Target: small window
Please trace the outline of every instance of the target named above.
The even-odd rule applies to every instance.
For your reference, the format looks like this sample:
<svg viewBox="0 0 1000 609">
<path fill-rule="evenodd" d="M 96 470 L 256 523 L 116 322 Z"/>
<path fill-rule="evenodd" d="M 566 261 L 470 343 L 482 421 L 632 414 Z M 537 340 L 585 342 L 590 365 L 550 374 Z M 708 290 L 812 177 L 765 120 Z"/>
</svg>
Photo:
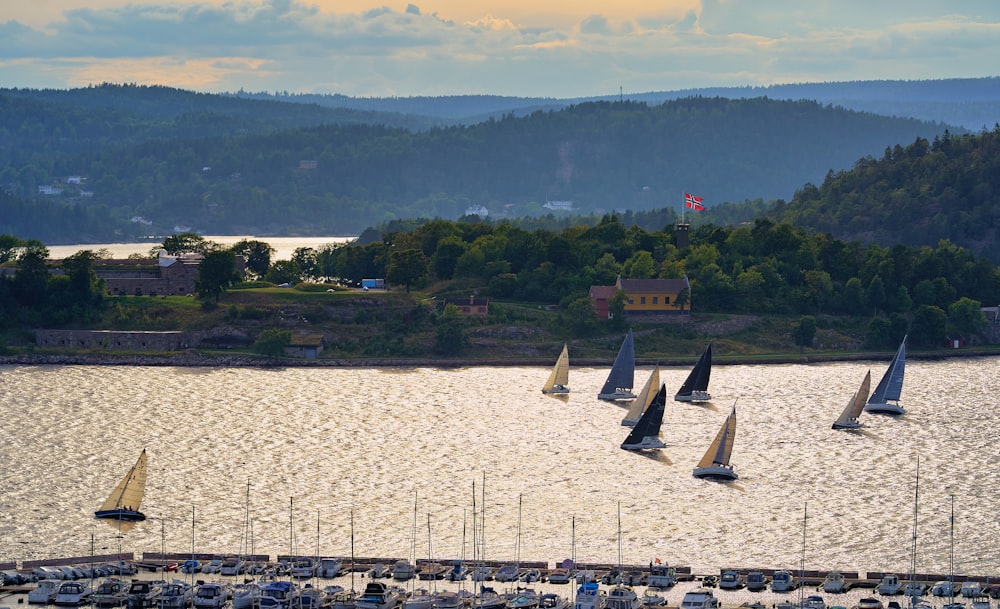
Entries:
<svg viewBox="0 0 1000 609">
<path fill-rule="evenodd" d="M 658 303 L 658 298 L 657 296 L 653 296 L 652 299 L 652 303 L 653 305 L 657 305 Z"/>
<path fill-rule="evenodd" d="M 627 300 L 630 305 L 634 304 L 634 299 L 631 297 L 630 296 Z"/>
<path fill-rule="evenodd" d="M 664 299 L 664 304 L 666 305 L 670 304 L 670 298 L 669 296 L 665 296 Z"/>
<path fill-rule="evenodd" d="M 640 299 L 640 303 L 641 305 L 645 305 L 646 303 L 646 298 L 645 296 L 641 296 Z"/>
</svg>

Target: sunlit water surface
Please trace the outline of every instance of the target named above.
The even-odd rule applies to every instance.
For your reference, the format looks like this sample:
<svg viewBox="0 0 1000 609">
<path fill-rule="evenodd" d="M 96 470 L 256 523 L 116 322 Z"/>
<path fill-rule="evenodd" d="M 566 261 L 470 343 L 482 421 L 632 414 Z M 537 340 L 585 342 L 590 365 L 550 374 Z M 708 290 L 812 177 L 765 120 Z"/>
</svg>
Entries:
<svg viewBox="0 0 1000 609">
<path fill-rule="evenodd" d="M 642 455 L 622 450 L 624 407 L 595 399 L 607 369 L 572 368 L 569 398 L 546 397 L 539 390 L 549 370 L 530 367 L 443 369 L 237 369 L 146 367 L 0 367 L 0 468 L 0 561 L 89 554 L 93 537 L 97 552 L 189 551 L 193 540 L 200 552 L 236 553 L 241 545 L 248 482 L 255 552 L 349 555 L 350 513 L 354 511 L 355 555 L 452 558 L 472 555 L 473 487 L 480 513 L 485 480 L 485 555 L 492 560 L 516 560 L 520 520 L 520 559 L 554 562 L 575 554 L 579 561 L 615 562 L 618 558 L 618 513 L 620 504 L 623 561 L 644 564 L 654 558 L 707 570 L 725 566 L 799 568 L 803 553 L 803 514 L 806 507 L 805 552 L 807 569 L 909 571 L 917 455 L 920 459 L 917 570 L 948 573 L 952 548 L 949 513 L 955 496 L 954 557 L 957 573 L 996 574 L 1000 525 L 994 503 L 998 466 L 1000 363 L 994 359 L 908 362 L 902 418 L 862 415 L 866 428 L 860 433 L 833 431 L 831 425 L 870 367 L 877 380 L 886 362 L 715 367 L 710 389 L 715 399 L 708 406 L 668 402 L 661 435 L 668 447 Z M 145 447 L 149 455 L 149 481 L 142 509 L 150 518 L 122 534 L 92 514 Z M 735 402 L 739 421 L 733 461 L 741 479 L 728 485 L 695 479 L 691 472 Z M 665 368 L 660 373 L 669 390 L 680 386 L 688 368 Z M 644 367 L 636 375 L 640 385 L 651 371 Z"/>
</svg>

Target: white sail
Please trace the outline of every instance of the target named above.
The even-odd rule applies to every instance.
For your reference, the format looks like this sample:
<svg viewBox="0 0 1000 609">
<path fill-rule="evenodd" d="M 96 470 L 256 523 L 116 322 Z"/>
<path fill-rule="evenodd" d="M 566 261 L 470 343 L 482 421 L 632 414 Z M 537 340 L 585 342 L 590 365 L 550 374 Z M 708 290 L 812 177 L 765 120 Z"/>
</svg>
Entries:
<svg viewBox="0 0 1000 609">
<path fill-rule="evenodd" d="M 545 384 L 542 389 L 542 393 L 569 393 L 568 385 L 569 363 L 568 348 L 565 343 L 563 349 L 554 366 Z"/>
<path fill-rule="evenodd" d="M 147 456 L 144 448 L 137 461 L 115 488 L 107 499 L 95 514 L 98 518 L 118 518 L 132 520 L 142 520 L 146 518 L 139 510 L 144 494 L 147 475 Z"/>
<path fill-rule="evenodd" d="M 869 370 L 856 393 L 855 393 L 833 425 L 833 429 L 855 429 L 862 426 L 858 419 L 865 407 L 868 397 L 871 379 L 871 375 Z"/>
<path fill-rule="evenodd" d="M 621 423 L 624 426 L 634 427 L 641 416 L 649 406 L 656 394 L 657 389 L 660 385 L 660 381 L 659 366 L 657 365 L 646 382 L 639 394 L 630 404 L 625 417 Z"/>
</svg>

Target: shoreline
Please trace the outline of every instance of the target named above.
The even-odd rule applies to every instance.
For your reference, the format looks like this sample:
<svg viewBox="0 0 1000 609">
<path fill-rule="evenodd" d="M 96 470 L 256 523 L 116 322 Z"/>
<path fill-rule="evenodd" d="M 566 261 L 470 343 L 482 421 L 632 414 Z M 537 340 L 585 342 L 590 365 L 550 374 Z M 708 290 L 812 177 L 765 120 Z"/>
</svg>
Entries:
<svg viewBox="0 0 1000 609">
<path fill-rule="evenodd" d="M 194 349 L 170 354 L 157 354 L 130 352 L 114 353 L 25 353 L 0 356 L 0 365 L 150 366 L 278 368 L 304 367 L 319 368 L 437 368 L 551 366 L 552 361 L 535 359 L 527 360 L 498 359 L 386 358 L 353 359 L 347 358 L 313 359 L 261 357 L 249 354 L 225 354 L 205 353 Z M 825 354 L 817 352 L 805 354 L 776 354 L 770 355 L 717 357 L 712 363 L 717 366 L 750 365 L 814 364 L 840 362 L 890 360 L 892 353 Z M 908 359 L 931 361 L 996 357 L 1000 355 L 1000 351 L 983 349 L 955 349 L 929 352 L 908 352 Z M 636 358 L 636 366 L 690 366 L 695 358 Z M 610 361 L 581 359 L 572 362 L 573 367 L 610 367 Z"/>
</svg>

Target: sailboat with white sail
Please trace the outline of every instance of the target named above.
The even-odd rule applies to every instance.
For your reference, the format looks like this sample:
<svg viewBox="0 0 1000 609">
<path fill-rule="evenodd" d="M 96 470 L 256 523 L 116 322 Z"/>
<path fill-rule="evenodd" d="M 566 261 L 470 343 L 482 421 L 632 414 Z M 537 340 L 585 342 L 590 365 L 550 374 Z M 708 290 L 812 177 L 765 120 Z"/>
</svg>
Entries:
<svg viewBox="0 0 1000 609">
<path fill-rule="evenodd" d="M 865 412 L 894 415 L 900 415 L 905 414 L 905 409 L 899 405 L 905 372 L 906 348 L 906 337 L 905 335 L 899 347 L 891 360 L 885 373 L 873 392 L 865 407 Z"/>
<path fill-rule="evenodd" d="M 871 379 L 870 369 L 864 378 L 859 388 L 845 407 L 841 414 L 834 422 L 832 426 L 833 429 L 848 430 L 857 429 L 863 426 L 859 421 L 859 417 L 863 411 L 868 398 Z"/>
<path fill-rule="evenodd" d="M 542 390 L 546 394 L 567 394 L 571 391 L 568 387 L 569 360 L 568 351 L 568 347 L 565 343 L 562 350 Z"/>
<path fill-rule="evenodd" d="M 617 400 L 632 399 L 636 397 L 631 391 L 634 384 L 635 350 L 632 332 L 630 328 L 620 348 L 608 377 L 602 389 L 598 395 L 598 399 L 609 400 Z"/>
<path fill-rule="evenodd" d="M 712 344 L 710 343 L 699 359 L 674 397 L 675 401 L 688 402 L 705 402 L 711 400 L 711 395 L 707 392 L 712 368 Z"/>
<path fill-rule="evenodd" d="M 660 438 L 659 435 L 665 408 L 666 390 L 665 385 L 661 385 L 660 389 L 654 397 L 648 409 L 643 414 L 621 446 L 624 450 L 638 450 L 664 448 L 666 446 Z"/>
<path fill-rule="evenodd" d="M 652 372 L 638 395 L 630 404 L 626 414 L 621 423 L 623 426 L 634 427 L 639 420 L 642 414 L 646 411 L 656 395 L 657 389 L 660 385 L 660 370 L 658 364 Z"/>
<path fill-rule="evenodd" d="M 95 513 L 95 518 L 136 522 L 145 520 L 146 516 L 139 510 L 144 494 L 147 475 L 147 455 L 144 448 L 138 459 L 115 488 L 107 499 Z"/>
<path fill-rule="evenodd" d="M 736 432 L 736 413 L 734 404 L 731 412 L 727 417 L 715 438 L 703 457 L 694 470 L 693 475 L 698 478 L 716 479 L 724 481 L 737 480 L 738 476 L 730 463 Z"/>
</svg>

